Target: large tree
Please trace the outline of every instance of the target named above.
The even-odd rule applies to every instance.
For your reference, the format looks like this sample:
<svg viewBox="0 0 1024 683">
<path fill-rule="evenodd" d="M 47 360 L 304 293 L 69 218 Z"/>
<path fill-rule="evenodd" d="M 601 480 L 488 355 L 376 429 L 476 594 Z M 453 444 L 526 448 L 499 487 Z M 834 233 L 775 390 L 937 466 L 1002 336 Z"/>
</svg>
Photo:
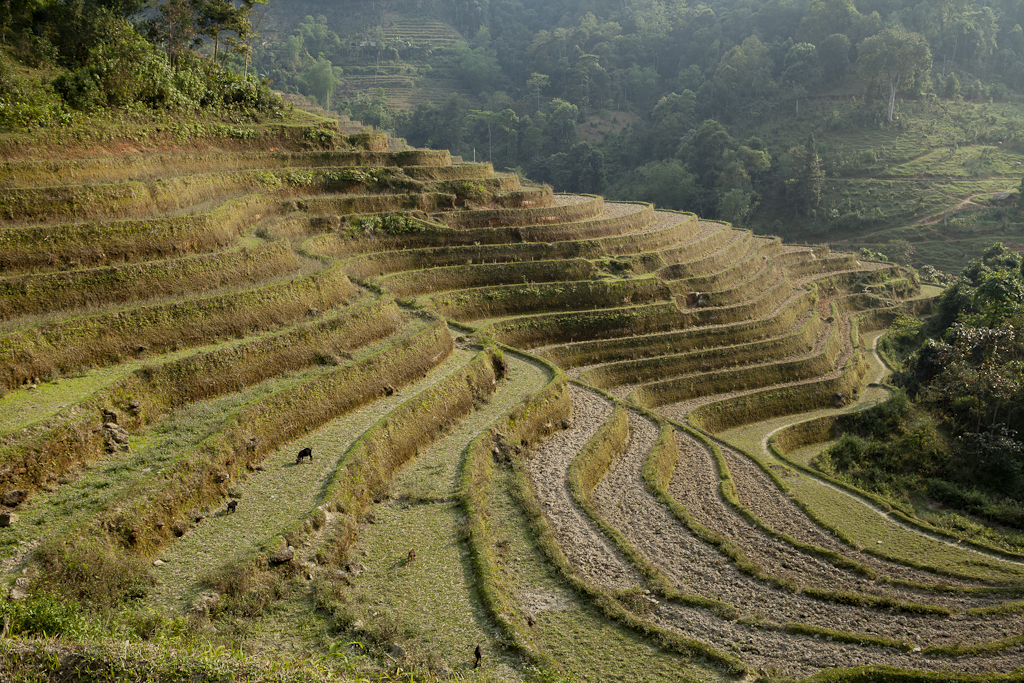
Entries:
<svg viewBox="0 0 1024 683">
<path fill-rule="evenodd" d="M 862 41 L 858 50 L 859 56 L 858 61 L 861 75 L 873 81 L 881 81 L 888 89 L 889 100 L 888 109 L 888 120 L 892 121 L 896 93 L 901 85 L 912 83 L 914 79 L 926 75 L 931 66 L 932 59 L 928 43 L 921 34 L 907 32 L 901 28 L 890 28 Z"/>
</svg>

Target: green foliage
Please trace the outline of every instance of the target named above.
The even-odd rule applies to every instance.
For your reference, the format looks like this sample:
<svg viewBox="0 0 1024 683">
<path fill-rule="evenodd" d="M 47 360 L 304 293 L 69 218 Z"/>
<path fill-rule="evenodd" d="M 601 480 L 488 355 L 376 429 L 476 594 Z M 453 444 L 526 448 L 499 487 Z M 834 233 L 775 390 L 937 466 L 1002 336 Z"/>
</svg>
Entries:
<svg viewBox="0 0 1024 683">
<path fill-rule="evenodd" d="M 1017 435 L 1024 424 L 1018 417 L 1017 407 L 1024 398 L 1024 349 L 1015 332 L 1024 321 L 1024 283 L 1021 278 L 1021 256 L 997 242 L 964 269 L 959 279 L 944 291 L 940 303 L 940 317 L 927 339 L 923 329 L 912 334 L 904 325 L 893 339 L 893 345 L 906 360 L 904 368 L 895 379 L 935 415 L 954 438 L 950 457 L 938 467 L 919 472 L 920 476 L 932 479 L 927 488 L 932 496 L 962 509 L 1010 524 L 1019 524 L 1020 491 L 1024 490 L 1024 444 Z"/>
<path fill-rule="evenodd" d="M 151 608 L 127 609 L 117 616 L 117 622 L 120 627 L 125 629 L 135 637 L 141 640 L 154 641 L 174 640 L 180 638 L 188 633 L 189 625 L 185 617 L 181 616 L 170 616 L 160 610 Z"/>
<path fill-rule="evenodd" d="M 384 130 L 391 129 L 395 122 L 395 113 L 387 107 L 387 100 L 383 89 L 378 89 L 371 95 L 367 94 L 363 95 L 354 101 L 346 102 L 344 106 L 349 113 L 351 117 L 367 125 L 371 125 Z"/>
<path fill-rule="evenodd" d="M 952 508 L 1013 528 L 1024 530 L 1024 503 L 1010 498 L 1003 498 L 977 488 L 938 478 L 931 478 L 926 481 L 926 491 L 928 496 Z M 973 533 L 979 533 L 981 524 L 969 529 Z M 967 527 L 965 520 L 958 522 L 958 526 Z"/>
<path fill-rule="evenodd" d="M 837 426 L 844 432 L 839 442 L 822 453 L 812 461 L 812 465 L 824 472 L 839 476 L 866 490 L 901 498 L 907 490 L 914 488 L 913 482 L 941 473 L 949 452 L 946 441 L 933 423 L 924 415 L 915 410 L 905 394 L 896 392 L 890 399 L 872 408 L 843 416 Z"/>
<path fill-rule="evenodd" d="M 34 129 L 38 127 L 49 128 L 61 127 L 71 124 L 76 119 L 72 113 L 51 88 L 34 85 L 26 80 L 18 77 L 13 64 L 7 57 L 4 50 L 0 50 L 0 129 Z"/>
<path fill-rule="evenodd" d="M 614 189 L 615 195 L 628 196 L 636 200 L 651 202 L 660 208 L 673 209 L 682 209 L 691 203 L 698 191 L 695 181 L 695 176 L 689 171 L 684 163 L 678 160 L 667 160 L 650 162 L 634 170 L 628 178 L 622 180 Z"/>
<path fill-rule="evenodd" d="M 265 115 L 281 107 L 280 100 L 272 94 L 266 84 L 251 76 L 235 74 L 213 59 L 205 59 L 173 42 L 161 42 L 159 47 L 148 39 L 126 18 L 123 9 L 113 11 L 118 3 L 56 3 L 52 13 L 40 13 L 33 28 L 42 35 L 50 35 L 61 50 L 52 58 L 67 70 L 58 71 L 52 78 L 51 87 L 67 107 L 85 112 L 106 108 L 130 109 L 142 106 L 152 109 L 190 112 L 202 109 L 240 111 L 253 116 Z M 24 128 L 36 125 L 69 125 L 74 119 L 29 94 L 29 89 L 0 85 L 0 123 L 13 128 Z M 161 12 L 177 7 L 192 12 L 181 0 L 166 0 L 160 4 Z M 239 38 L 247 36 L 246 19 L 229 22 Z M 236 16 L 251 9 L 252 2 L 247 1 L 232 11 Z M 50 109 L 49 115 L 39 110 L 43 107 Z M 208 2 L 204 7 L 223 4 Z M 161 37 L 158 31 L 150 37 Z"/>
<path fill-rule="evenodd" d="M 924 339 L 924 325 L 920 320 L 900 315 L 892 322 L 887 332 L 879 342 L 888 357 L 901 366 L 920 346 Z"/>
<path fill-rule="evenodd" d="M 916 249 L 910 242 L 904 239 L 898 239 L 896 240 L 891 240 L 885 244 L 880 246 L 879 249 L 886 258 L 884 260 L 907 266 L 911 265 L 912 259 Z"/>
<path fill-rule="evenodd" d="M 307 143 L 312 149 L 332 149 L 336 147 L 338 140 L 338 132 L 324 128 L 309 128 L 303 132 L 303 141 Z"/>
<path fill-rule="evenodd" d="M 367 235 L 385 234 L 390 235 L 399 235 L 419 233 L 425 230 L 425 225 L 405 214 L 382 214 L 353 219 L 351 223 L 352 228 Z"/>
<path fill-rule="evenodd" d="M 55 593 L 39 592 L 23 600 L 0 599 L 0 619 L 7 627 L 9 635 L 14 636 L 62 637 L 72 639 L 86 635 L 87 623 L 78 606 Z"/>
<path fill-rule="evenodd" d="M 469 88 L 477 92 L 481 92 L 494 90 L 496 85 L 500 84 L 501 70 L 496 58 L 496 53 L 483 47 L 477 47 L 465 53 L 459 61 L 459 68 L 460 76 Z"/>
<path fill-rule="evenodd" d="M 310 65 L 304 77 L 307 90 L 321 106 L 328 110 L 331 110 L 331 98 L 335 89 L 339 83 L 342 72 L 340 68 L 334 67 L 330 61 L 321 56 Z"/>
<path fill-rule="evenodd" d="M 888 120 L 892 121 L 896 94 L 901 86 L 906 87 L 912 85 L 915 79 L 926 79 L 928 70 L 931 65 L 931 52 L 925 39 L 921 34 L 907 32 L 901 28 L 889 28 L 876 35 L 866 39 L 858 46 L 858 61 L 860 72 L 866 79 L 880 81 L 885 85 L 888 98 Z"/>
</svg>

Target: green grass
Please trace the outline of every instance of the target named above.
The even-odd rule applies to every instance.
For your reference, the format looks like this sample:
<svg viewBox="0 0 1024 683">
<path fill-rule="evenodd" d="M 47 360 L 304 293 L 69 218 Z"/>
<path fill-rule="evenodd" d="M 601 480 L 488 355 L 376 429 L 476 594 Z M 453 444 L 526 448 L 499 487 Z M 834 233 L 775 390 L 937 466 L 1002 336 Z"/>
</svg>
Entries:
<svg viewBox="0 0 1024 683">
<path fill-rule="evenodd" d="M 468 545 L 463 541 L 467 530 L 465 514 L 456 501 L 464 448 L 474 437 L 545 384 L 548 374 L 541 366 L 506 354 L 509 365 L 509 379 L 499 383 L 497 391 L 456 427 L 453 432 L 423 451 L 396 476 L 390 488 L 389 499 L 373 507 L 374 523 L 365 527 L 352 555 L 367 566 L 367 571 L 356 580 L 350 618 L 363 620 L 367 632 L 382 634 L 399 629 L 391 638 L 405 648 L 409 659 L 427 670 L 469 673 L 474 646 L 481 643 L 488 655 L 486 668 L 505 669 L 517 663 L 518 657 L 503 648 L 477 595 Z M 408 552 L 415 549 L 417 558 L 409 562 Z M 353 630 L 351 637 L 361 637 L 360 630 Z"/>
<path fill-rule="evenodd" d="M 240 409 L 291 385 L 330 370 L 322 367 L 276 378 L 234 394 L 208 401 L 187 404 L 162 421 L 131 440 L 132 452 L 110 457 L 84 467 L 77 476 L 72 474 L 65 477 L 60 487 L 52 493 L 38 492 L 28 506 L 19 507 L 20 523 L 5 535 L 4 542 L 10 553 L 18 543 L 32 539 L 59 537 L 68 534 L 130 494 L 162 481 L 161 470 L 171 466 L 182 456 L 218 430 L 222 423 Z"/>
<path fill-rule="evenodd" d="M 877 128 L 860 124 L 854 103 L 809 102 L 807 114 L 798 121 L 770 123 L 750 131 L 778 141 L 782 149 L 807 142 L 808 128 L 813 129 L 826 175 L 822 203 L 815 220 L 786 223 L 786 238 L 824 240 L 844 246 L 881 245 L 893 239 L 907 239 L 918 248 L 914 266 L 929 264 L 954 274 L 995 241 L 1020 245 L 1020 230 L 1024 217 L 1011 207 L 1008 224 L 1002 220 L 991 226 L 974 225 L 971 217 L 978 206 L 957 207 L 966 200 L 987 206 L 993 193 L 1003 191 L 1015 192 L 1020 183 L 1023 157 L 1019 147 L 1020 107 L 1014 103 L 985 104 L 926 99 L 898 101 L 898 124 Z M 963 216 L 970 228 L 957 228 L 952 223 Z M 764 214 L 765 228 L 776 217 Z M 846 125 L 835 126 L 824 122 L 845 121 Z M 769 210 L 786 211 L 786 207 L 765 207 Z"/>
</svg>

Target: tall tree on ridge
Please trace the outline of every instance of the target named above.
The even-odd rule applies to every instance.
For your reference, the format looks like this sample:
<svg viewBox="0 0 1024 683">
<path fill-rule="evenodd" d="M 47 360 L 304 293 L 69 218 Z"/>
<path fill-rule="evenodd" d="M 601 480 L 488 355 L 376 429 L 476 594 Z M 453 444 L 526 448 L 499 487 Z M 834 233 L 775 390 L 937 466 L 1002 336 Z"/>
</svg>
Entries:
<svg viewBox="0 0 1024 683">
<path fill-rule="evenodd" d="M 890 28 L 862 41 L 858 49 L 859 57 L 858 61 L 861 74 L 870 80 L 881 80 L 888 89 L 888 121 L 892 121 L 896 94 L 900 86 L 912 83 L 914 79 L 926 75 L 931 66 L 932 58 L 928 43 L 921 34 L 907 32 L 901 28 Z"/>
</svg>

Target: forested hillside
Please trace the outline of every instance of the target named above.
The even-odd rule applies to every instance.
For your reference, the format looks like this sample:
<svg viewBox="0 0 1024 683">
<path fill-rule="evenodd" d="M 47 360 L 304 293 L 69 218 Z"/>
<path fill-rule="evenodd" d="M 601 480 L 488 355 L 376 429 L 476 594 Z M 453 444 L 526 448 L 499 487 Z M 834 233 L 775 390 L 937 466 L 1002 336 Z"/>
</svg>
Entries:
<svg viewBox="0 0 1024 683">
<path fill-rule="evenodd" d="M 563 191 L 602 193 L 613 198 L 640 199 L 796 239 L 845 242 L 908 258 L 903 239 L 918 247 L 911 259 L 955 272 L 997 240 L 1020 245 L 1018 215 L 993 195 L 1014 191 L 1020 183 L 1024 118 L 1018 105 L 1024 83 L 1024 8 L 1017 2 L 818 0 L 770 1 L 592 0 L 587 2 L 512 0 L 325 2 L 308 1 L 270 4 L 264 34 L 276 38 L 255 49 L 255 63 L 277 88 L 299 92 L 422 146 L 428 145 L 511 169 Z"/>
</svg>

